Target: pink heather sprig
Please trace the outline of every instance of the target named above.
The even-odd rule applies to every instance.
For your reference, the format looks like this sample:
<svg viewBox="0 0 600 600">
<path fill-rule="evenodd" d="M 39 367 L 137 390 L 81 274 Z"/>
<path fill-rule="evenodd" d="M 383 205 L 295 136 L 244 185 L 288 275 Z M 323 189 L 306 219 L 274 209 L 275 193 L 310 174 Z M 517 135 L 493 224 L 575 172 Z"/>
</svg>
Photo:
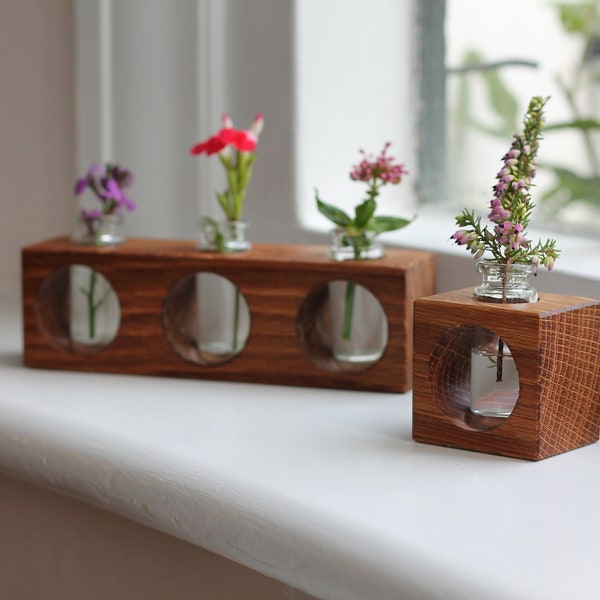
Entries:
<svg viewBox="0 0 600 600">
<path fill-rule="evenodd" d="M 490 252 L 495 260 L 503 264 L 522 263 L 542 265 L 551 270 L 559 254 L 555 246 L 556 242 L 550 239 L 543 243 L 539 242 L 534 246 L 526 236 L 526 231 L 534 206 L 529 191 L 536 173 L 536 159 L 544 123 L 543 110 L 547 100 L 538 96 L 531 99 L 524 121 L 524 131 L 515 135 L 510 150 L 503 156 L 503 167 L 496 176 L 497 182 L 493 187 L 494 196 L 490 202 L 490 210 L 488 217 L 493 225 L 492 230 L 481 226 L 481 217 L 475 217 L 474 211 L 464 210 L 456 219 L 456 224 L 461 228 L 450 237 L 458 245 L 464 245 L 478 259 L 483 257 L 486 252 Z"/>
</svg>

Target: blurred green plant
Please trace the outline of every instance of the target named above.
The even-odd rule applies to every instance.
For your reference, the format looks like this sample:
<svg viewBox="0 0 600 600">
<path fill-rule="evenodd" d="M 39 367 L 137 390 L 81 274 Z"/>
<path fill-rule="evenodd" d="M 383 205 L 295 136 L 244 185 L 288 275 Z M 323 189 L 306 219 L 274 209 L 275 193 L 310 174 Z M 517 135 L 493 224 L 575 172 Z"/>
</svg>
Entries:
<svg viewBox="0 0 600 600">
<path fill-rule="evenodd" d="M 575 131 L 580 134 L 587 162 L 576 170 L 563 165 L 540 162 L 539 168 L 551 172 L 554 177 L 553 185 L 539 197 L 540 208 L 545 203 L 554 214 L 578 201 L 600 208 L 600 162 L 593 135 L 600 132 L 600 122 L 595 115 L 586 113 L 581 104 L 582 92 L 589 91 L 590 86 L 600 88 L 600 13 L 599 0 L 576 3 L 550 3 L 556 8 L 563 30 L 578 39 L 581 48 L 578 63 L 567 79 L 559 75 L 555 77 L 558 89 L 565 99 L 570 110 L 570 119 L 563 122 L 549 123 L 545 126 L 545 134 L 568 130 Z M 497 118 L 496 124 L 491 125 L 473 117 L 470 102 L 469 77 L 462 77 L 459 86 L 456 118 L 464 124 L 491 135 L 504 137 L 516 129 L 518 106 L 517 97 L 506 83 L 500 71 L 507 66 L 523 66 L 536 67 L 535 63 L 522 60 L 509 60 L 487 64 L 484 56 L 479 51 L 471 50 L 465 55 L 463 66 L 449 71 L 454 74 L 475 73 L 481 78 L 489 104 Z"/>
</svg>

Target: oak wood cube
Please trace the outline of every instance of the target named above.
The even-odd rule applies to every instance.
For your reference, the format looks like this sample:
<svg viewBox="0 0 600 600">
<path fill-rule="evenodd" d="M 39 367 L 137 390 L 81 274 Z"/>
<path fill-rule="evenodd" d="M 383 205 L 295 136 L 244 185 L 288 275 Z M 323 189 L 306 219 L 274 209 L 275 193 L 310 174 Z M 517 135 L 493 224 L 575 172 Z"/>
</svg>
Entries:
<svg viewBox="0 0 600 600">
<path fill-rule="evenodd" d="M 389 249 L 381 260 L 336 262 L 328 258 L 327 247 L 257 244 L 248 252 L 226 254 L 199 252 L 192 241 L 131 239 L 119 246 L 98 248 L 72 245 L 65 237 L 25 247 L 22 252 L 24 331 L 24 363 L 30 367 L 167 376 L 273 384 L 397 392 L 407 392 L 412 386 L 413 306 L 416 297 L 433 293 L 435 276 L 434 255 L 426 252 Z M 335 360 L 323 331 L 327 329 L 328 281 L 349 280 L 365 287 L 378 299 L 388 320 L 388 343 L 380 359 L 360 373 Z M 218 365 L 205 363 L 194 342 L 195 274 L 209 272 L 231 280 L 246 300 L 250 315 L 249 335 L 242 351 L 232 359 Z M 84 265 L 101 274 L 112 285 L 120 306 L 120 323 L 113 341 L 100 349 L 89 349 L 72 339 L 69 318 L 70 265 Z"/>
<path fill-rule="evenodd" d="M 474 300 L 470 288 L 418 299 L 415 304 L 413 414 L 413 438 L 420 442 L 532 460 L 539 460 L 595 442 L 599 439 L 600 417 L 600 302 L 592 299 L 554 294 L 541 294 L 538 303 L 494 304 Z M 509 418 L 485 417 L 470 413 L 470 354 L 475 326 L 485 327 L 497 333 L 510 348 L 518 371 L 519 395 L 515 408 Z"/>
</svg>

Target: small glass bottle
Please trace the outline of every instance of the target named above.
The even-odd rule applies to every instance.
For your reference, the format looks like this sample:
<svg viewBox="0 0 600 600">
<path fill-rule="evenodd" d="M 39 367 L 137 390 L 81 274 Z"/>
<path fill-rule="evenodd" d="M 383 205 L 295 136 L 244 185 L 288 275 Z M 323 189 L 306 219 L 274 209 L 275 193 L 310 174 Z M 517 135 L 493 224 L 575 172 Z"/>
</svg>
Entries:
<svg viewBox="0 0 600 600">
<path fill-rule="evenodd" d="M 330 257 L 337 261 L 377 259 L 383 257 L 385 253 L 383 245 L 376 238 L 378 233 L 371 231 L 366 231 L 357 236 L 351 236 L 342 228 L 337 228 L 331 231 L 332 241 L 332 245 L 330 249 Z"/>
<path fill-rule="evenodd" d="M 114 340 L 120 325 L 120 308 L 116 292 L 106 278 L 99 272 L 86 265 L 73 263 L 70 267 L 70 295 L 69 300 L 70 322 L 70 337 L 73 342 L 89 348 L 101 349 Z M 125 238 L 122 230 L 123 218 L 122 214 L 87 214 L 83 211 L 79 211 L 76 216 L 75 224 L 71 238 L 72 244 L 101 247 L 115 246 L 124 242 Z"/>
<path fill-rule="evenodd" d="M 339 363 L 366 366 L 378 361 L 385 349 L 388 335 L 387 318 L 379 301 L 368 289 L 352 281 L 338 280 L 329 282 L 329 296 L 332 354 Z M 332 243 L 329 253 L 330 257 L 336 261 L 369 260 L 379 259 L 386 253 L 383 246 L 376 238 L 378 233 L 371 231 L 365 231 L 355 236 L 351 235 L 343 228 L 337 228 L 331 231 Z"/>
<path fill-rule="evenodd" d="M 539 299 L 536 289 L 531 286 L 530 277 L 536 273 L 536 266 L 529 264 L 505 264 L 492 261 L 482 261 L 477 264 L 477 271 L 482 274 L 482 284 L 474 289 L 474 298 L 481 302 L 512 303 L 535 302 Z"/>
<path fill-rule="evenodd" d="M 109 214 L 98 216 L 86 216 L 79 212 L 76 217 L 74 229 L 70 240 L 75 244 L 80 245 L 105 246 L 117 245 L 123 243 L 125 239 L 123 232 L 123 216 L 120 214 Z"/>
<path fill-rule="evenodd" d="M 198 232 L 198 242 L 197 246 L 199 250 L 219 252 L 232 252 L 247 251 L 252 248 L 252 244 L 247 238 L 248 223 L 246 221 L 226 220 L 216 220 L 209 217 L 201 217 Z"/>
<path fill-rule="evenodd" d="M 498 334 L 487 328 L 479 326 L 475 328 L 471 352 L 471 412 L 481 416 L 503 418 L 510 416 L 518 399 L 519 393 L 519 378 L 517 369 L 510 349 Z M 474 297 L 477 301 L 493 303 L 521 303 L 536 302 L 538 298 L 537 290 L 530 285 L 530 278 L 535 272 L 535 266 L 528 264 L 505 264 L 489 261 L 483 261 L 477 264 L 477 271 L 483 275 L 482 284 L 474 289 Z"/>
</svg>

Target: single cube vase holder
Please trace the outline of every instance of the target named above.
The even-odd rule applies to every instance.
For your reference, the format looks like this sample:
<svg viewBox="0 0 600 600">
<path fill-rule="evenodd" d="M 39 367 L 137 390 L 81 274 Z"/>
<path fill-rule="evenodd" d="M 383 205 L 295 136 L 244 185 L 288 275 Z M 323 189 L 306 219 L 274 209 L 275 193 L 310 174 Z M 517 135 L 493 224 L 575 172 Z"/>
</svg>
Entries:
<svg viewBox="0 0 600 600">
<path fill-rule="evenodd" d="M 589 298 L 542 293 L 538 302 L 517 304 L 501 304 L 474 301 L 470 288 L 418 299 L 415 304 L 413 407 L 413 438 L 420 442 L 531 460 L 542 459 L 598 441 L 600 426 L 600 302 Z M 494 331 L 509 346 L 518 374 L 518 398 L 510 416 L 503 418 L 482 416 L 472 412 L 470 407 L 471 369 L 471 347 L 478 327 Z"/>
</svg>

